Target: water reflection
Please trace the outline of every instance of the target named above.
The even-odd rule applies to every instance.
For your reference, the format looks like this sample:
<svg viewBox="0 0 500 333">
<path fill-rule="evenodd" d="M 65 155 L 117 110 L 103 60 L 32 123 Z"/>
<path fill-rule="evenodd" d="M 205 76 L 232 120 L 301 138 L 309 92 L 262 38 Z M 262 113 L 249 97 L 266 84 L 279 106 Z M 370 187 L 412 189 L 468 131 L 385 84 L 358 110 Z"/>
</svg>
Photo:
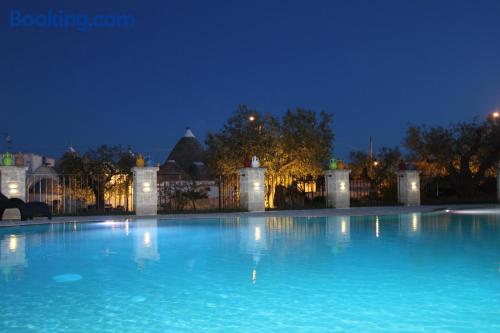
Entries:
<svg viewBox="0 0 500 333">
<path fill-rule="evenodd" d="M 246 226 L 242 226 L 240 230 L 240 245 L 244 251 L 248 254 L 252 255 L 253 260 L 256 266 L 260 260 L 261 256 L 267 249 L 267 236 L 266 217 L 249 217 Z"/>
<path fill-rule="evenodd" d="M 422 213 L 413 213 L 411 214 L 407 214 L 399 215 L 398 217 L 399 223 L 398 221 L 399 229 L 400 233 L 405 236 L 409 238 L 415 237 L 420 235 L 421 231 L 421 223 Z"/>
<path fill-rule="evenodd" d="M 351 239 L 351 216 L 332 216 L 326 218 L 325 238 L 326 242 L 331 248 L 333 253 L 337 253 L 348 246 Z"/>
<path fill-rule="evenodd" d="M 150 262 L 159 261 L 161 248 L 165 249 L 163 254 L 164 262 L 172 262 L 168 260 L 176 250 L 185 253 L 186 245 L 196 241 L 196 249 L 204 250 L 193 254 L 188 258 L 192 263 L 199 255 L 223 248 L 227 253 L 239 255 L 238 261 L 245 263 L 245 277 L 256 284 L 258 273 L 262 280 L 265 265 L 271 262 L 266 258 L 296 259 L 306 255 L 309 261 L 322 255 L 349 256 L 361 251 L 371 251 L 395 244 L 403 248 L 418 245 L 418 252 L 430 251 L 444 254 L 443 244 L 452 241 L 473 241 L 482 245 L 500 242 L 500 215 L 474 215 L 443 213 L 415 213 L 400 215 L 384 216 L 337 216 L 310 218 L 306 217 L 294 218 L 289 216 L 269 217 L 250 217 L 201 220 L 170 220 L 144 219 L 128 222 L 109 221 L 98 223 L 66 223 L 25 228 L 22 235 L 18 229 L 0 230 L 0 267 L 5 280 L 26 273 L 29 260 L 31 270 L 41 260 L 52 260 L 54 266 L 69 258 L 79 258 L 84 253 L 97 263 L 102 257 L 102 249 L 108 249 L 105 253 L 114 260 L 125 260 L 130 266 L 142 269 Z M 420 248 L 419 243 L 425 242 L 425 250 Z"/>
<path fill-rule="evenodd" d="M 140 220 L 134 223 L 134 260 L 139 266 L 142 269 L 147 261 L 156 261 L 160 259 L 160 256 L 158 250 L 158 219 L 146 219 L 144 220 Z M 128 221 L 125 225 L 125 232 L 128 233 Z"/>
<path fill-rule="evenodd" d="M 25 267 L 27 267 L 26 250 L 26 237 L 22 235 L 9 234 L 4 236 L 0 243 L 0 268 L 1 268 L 3 277 L 7 281 L 11 278 L 12 274 L 20 275 Z"/>
<path fill-rule="evenodd" d="M 265 217 L 249 217 L 246 226 L 240 226 L 240 247 L 243 252 L 252 256 L 253 263 L 252 272 L 252 283 L 256 284 L 257 274 L 257 265 L 259 264 L 261 257 L 268 248 L 267 241 L 267 223 Z"/>
</svg>

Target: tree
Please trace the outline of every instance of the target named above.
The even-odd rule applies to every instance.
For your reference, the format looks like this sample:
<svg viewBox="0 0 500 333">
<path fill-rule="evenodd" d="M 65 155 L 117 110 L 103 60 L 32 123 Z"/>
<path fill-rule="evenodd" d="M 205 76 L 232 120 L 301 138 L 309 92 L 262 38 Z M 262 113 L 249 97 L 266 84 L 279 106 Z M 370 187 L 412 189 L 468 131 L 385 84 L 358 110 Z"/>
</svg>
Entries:
<svg viewBox="0 0 500 333">
<path fill-rule="evenodd" d="M 276 148 L 278 144 L 279 134 L 279 124 L 277 119 L 270 115 L 263 115 L 252 109 L 244 105 L 240 105 L 234 115 L 230 117 L 220 132 L 216 133 L 209 132 L 205 141 L 207 147 L 208 163 L 211 168 L 219 174 L 229 174 L 234 173 L 243 166 L 244 159 L 255 155 L 259 157 L 262 165 L 272 170 L 276 169 L 279 162 L 279 158 Z"/>
<path fill-rule="evenodd" d="M 262 166 L 267 168 L 270 174 L 284 174 L 317 175 L 321 173 L 331 151 L 334 135 L 331 129 L 332 116 L 324 112 L 317 113 L 313 111 L 299 108 L 295 110 L 288 110 L 281 121 L 271 115 L 263 115 L 240 104 L 234 116 L 230 117 L 220 132 L 208 134 L 205 142 L 207 147 L 209 165 L 220 174 L 234 173 L 243 166 L 244 159 L 255 155 L 259 157 Z"/>
<path fill-rule="evenodd" d="M 206 199 L 208 198 L 208 194 L 206 189 L 204 188 L 198 188 L 195 183 L 194 181 L 193 183 L 187 186 L 183 193 L 183 195 L 187 200 L 191 202 L 193 210 L 196 210 L 196 202 L 197 200 Z"/>
<path fill-rule="evenodd" d="M 320 112 L 319 117 L 314 111 L 298 108 L 294 111 L 288 110 L 282 120 L 280 140 L 280 144 L 285 162 L 279 170 L 280 173 L 287 173 L 297 175 L 304 177 L 311 176 L 316 176 L 322 174 L 326 161 L 329 159 L 332 148 L 334 137 L 333 131 L 331 130 L 332 116 L 324 112 Z"/>
<path fill-rule="evenodd" d="M 448 127 L 437 126 L 431 127 L 411 125 L 408 129 L 405 144 L 411 154 L 411 158 L 417 161 L 423 167 L 433 168 L 434 172 L 440 171 L 446 175 L 454 188 L 458 198 L 471 197 L 492 171 L 500 157 L 500 124 L 492 118 L 480 123 L 476 121 L 453 124 Z"/>
<path fill-rule="evenodd" d="M 370 159 L 370 155 L 368 153 L 361 151 L 355 151 L 350 153 L 350 162 L 349 167 L 354 178 L 365 179 L 369 180 L 372 188 L 376 189 L 377 196 L 382 197 L 391 198 L 395 196 L 396 173 L 398 169 L 398 164 L 402 157 L 401 153 L 397 147 L 392 148 L 382 147 L 375 155 L 373 160 Z"/>
<path fill-rule="evenodd" d="M 262 167 L 267 168 L 268 178 L 266 182 L 269 206 L 273 206 L 275 189 L 277 184 L 275 177 L 281 175 L 293 175 L 295 179 L 303 180 L 320 175 L 330 155 L 334 138 L 334 134 L 331 128 L 332 116 L 324 112 L 317 113 L 313 111 L 299 108 L 287 111 L 281 120 L 269 114 L 263 115 L 241 104 L 234 115 L 230 117 L 219 133 L 208 133 L 206 140 L 208 160 L 209 165 L 219 174 L 229 174 L 237 172 L 243 165 L 244 160 L 254 155 L 258 156 Z"/>
<path fill-rule="evenodd" d="M 94 149 L 90 149 L 81 156 L 75 152 L 66 152 L 61 158 L 58 167 L 60 173 L 75 176 L 74 184 L 82 186 L 87 186 L 92 190 L 95 200 L 97 208 L 103 209 L 105 202 L 105 194 L 109 189 L 111 179 L 117 175 L 124 175 L 128 178 L 126 184 L 130 184 L 131 177 L 132 173 L 131 169 L 134 164 L 134 157 L 128 152 L 123 150 L 121 146 L 112 146 L 102 145 Z"/>
</svg>

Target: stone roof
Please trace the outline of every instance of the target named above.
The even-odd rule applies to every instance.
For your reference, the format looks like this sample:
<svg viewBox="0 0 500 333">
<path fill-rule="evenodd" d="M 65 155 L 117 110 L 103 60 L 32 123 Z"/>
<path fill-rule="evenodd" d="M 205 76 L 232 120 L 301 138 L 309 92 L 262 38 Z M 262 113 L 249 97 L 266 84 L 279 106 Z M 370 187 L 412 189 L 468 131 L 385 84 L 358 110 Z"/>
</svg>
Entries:
<svg viewBox="0 0 500 333">
<path fill-rule="evenodd" d="M 205 152 L 203 147 L 188 127 L 183 137 L 178 141 L 169 155 L 164 165 L 170 160 L 174 160 L 183 170 L 187 171 L 194 162 L 205 162 Z"/>
<path fill-rule="evenodd" d="M 198 181 L 205 180 L 213 180 L 212 173 L 205 163 L 205 150 L 201 144 L 188 127 L 184 135 L 177 143 L 167 158 L 164 164 L 160 167 L 159 176 L 165 178 L 183 180 L 194 180 Z"/>
<path fill-rule="evenodd" d="M 194 162 L 190 167 L 188 171 L 191 176 L 194 180 L 213 180 L 213 176 L 209 168 L 202 162 Z"/>
<path fill-rule="evenodd" d="M 183 170 L 175 160 L 167 160 L 160 168 L 158 175 L 160 178 L 164 178 L 164 180 L 188 180 L 190 179 L 190 175 Z M 158 180 L 161 181 L 161 179 Z"/>
</svg>

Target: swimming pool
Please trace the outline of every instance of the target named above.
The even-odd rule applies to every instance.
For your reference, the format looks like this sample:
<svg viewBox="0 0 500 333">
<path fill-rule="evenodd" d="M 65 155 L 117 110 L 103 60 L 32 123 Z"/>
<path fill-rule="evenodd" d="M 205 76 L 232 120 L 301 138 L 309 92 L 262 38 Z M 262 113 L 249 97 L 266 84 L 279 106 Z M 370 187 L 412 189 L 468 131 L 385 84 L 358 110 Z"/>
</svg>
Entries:
<svg viewBox="0 0 500 333">
<path fill-rule="evenodd" d="M 70 223 L 0 229 L 0 332 L 313 332 L 500 332 L 500 218 L 498 214 L 473 214 L 434 213 L 381 216 L 339 216 L 312 218 L 265 217 L 183 220 L 144 219 L 126 222 Z"/>
</svg>

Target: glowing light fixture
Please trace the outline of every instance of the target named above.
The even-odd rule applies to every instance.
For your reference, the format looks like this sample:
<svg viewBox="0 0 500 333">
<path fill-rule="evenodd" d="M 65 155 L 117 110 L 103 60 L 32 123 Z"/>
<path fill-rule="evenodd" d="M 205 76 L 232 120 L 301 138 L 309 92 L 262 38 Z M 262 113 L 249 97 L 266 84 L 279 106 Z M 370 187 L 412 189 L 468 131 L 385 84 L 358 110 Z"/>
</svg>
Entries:
<svg viewBox="0 0 500 333">
<path fill-rule="evenodd" d="M 341 191 L 345 191 L 346 189 L 346 187 L 345 182 L 340 182 L 340 189 Z"/>
<path fill-rule="evenodd" d="M 500 116 L 500 112 L 496 111 L 492 113 L 492 117 L 495 118 L 499 118 Z"/>
<path fill-rule="evenodd" d="M 19 184 L 16 182 L 12 182 L 8 183 L 8 191 L 10 195 L 15 195 L 19 193 Z"/>
<path fill-rule="evenodd" d="M 417 185 L 415 181 L 414 181 L 412 182 L 411 183 L 411 190 L 413 191 L 417 191 Z"/>
<path fill-rule="evenodd" d="M 149 182 L 144 182 L 143 185 L 143 191 L 144 193 L 148 193 L 151 192 L 151 183 Z"/>
<path fill-rule="evenodd" d="M 260 182 L 257 182 L 257 181 L 253 183 L 254 191 L 258 192 L 260 189 Z"/>
</svg>

